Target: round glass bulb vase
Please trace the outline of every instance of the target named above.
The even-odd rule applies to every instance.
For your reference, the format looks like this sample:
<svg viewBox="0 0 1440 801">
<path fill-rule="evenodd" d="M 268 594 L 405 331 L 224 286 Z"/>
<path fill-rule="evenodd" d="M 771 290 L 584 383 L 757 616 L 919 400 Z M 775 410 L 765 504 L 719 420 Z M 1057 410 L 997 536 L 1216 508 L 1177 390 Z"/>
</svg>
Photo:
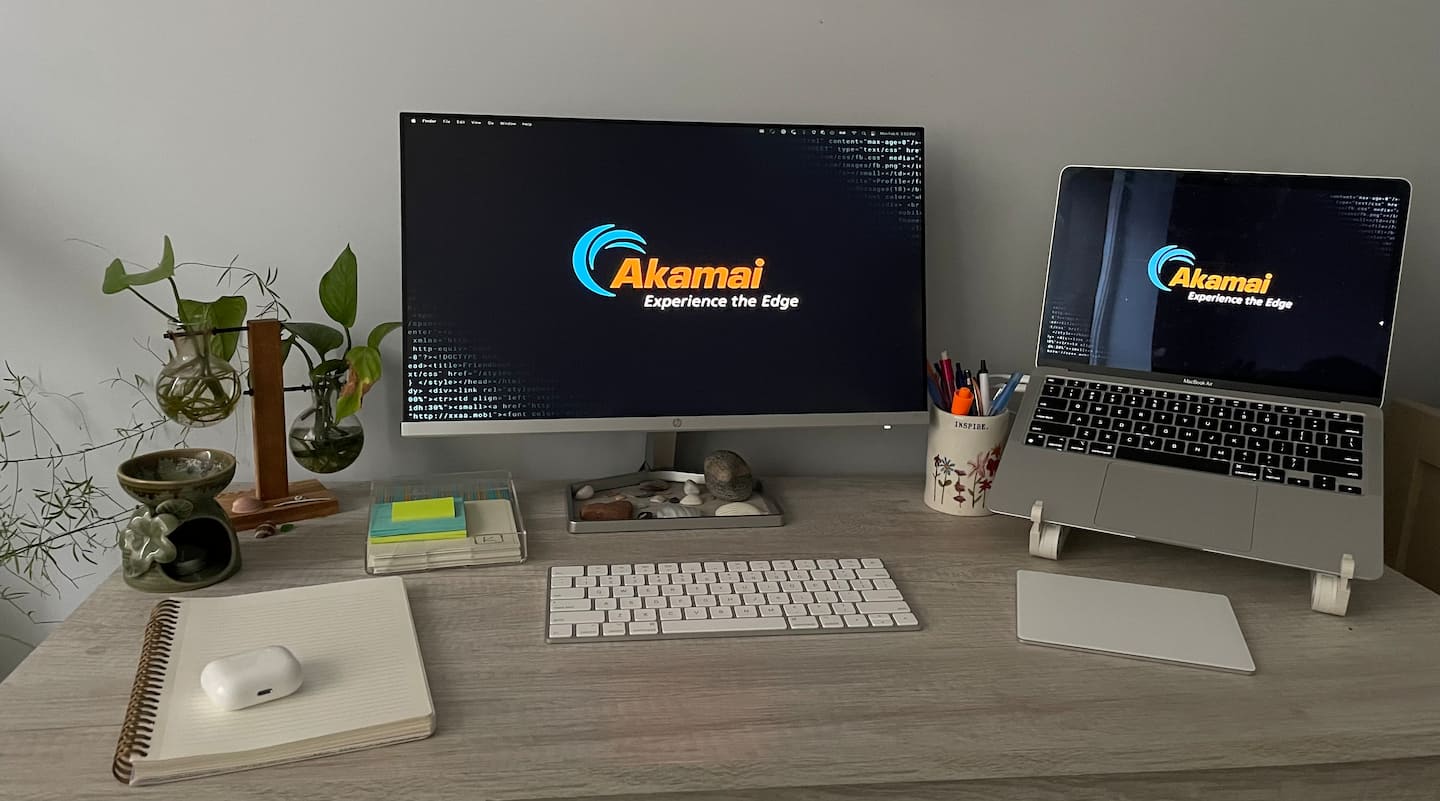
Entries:
<svg viewBox="0 0 1440 801">
<path fill-rule="evenodd" d="M 238 404 L 242 391 L 239 373 L 233 365 L 213 353 L 211 349 L 213 334 L 209 331 L 193 331 L 177 327 L 171 329 L 173 353 L 156 378 L 155 393 L 160 409 L 169 419 L 190 427 L 204 427 L 214 425 L 228 418 Z"/>
<path fill-rule="evenodd" d="M 325 474 L 337 472 L 351 465 L 361 453 L 364 443 L 364 431 L 357 417 L 351 416 L 343 420 L 336 420 L 336 404 L 346 373 L 329 373 L 312 381 L 312 406 L 297 416 L 289 431 L 289 446 L 292 454 L 300 465 L 311 472 Z"/>
</svg>

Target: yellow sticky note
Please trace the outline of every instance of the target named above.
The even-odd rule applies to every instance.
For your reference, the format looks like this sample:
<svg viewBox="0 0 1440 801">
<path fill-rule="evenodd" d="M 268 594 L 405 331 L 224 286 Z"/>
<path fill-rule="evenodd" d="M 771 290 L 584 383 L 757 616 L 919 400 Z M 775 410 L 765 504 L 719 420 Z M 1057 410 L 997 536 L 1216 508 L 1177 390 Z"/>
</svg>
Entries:
<svg viewBox="0 0 1440 801">
<path fill-rule="evenodd" d="M 391 521 L 396 522 L 450 518 L 455 517 L 455 500 L 451 497 L 445 497 L 395 502 L 391 507 Z"/>
</svg>

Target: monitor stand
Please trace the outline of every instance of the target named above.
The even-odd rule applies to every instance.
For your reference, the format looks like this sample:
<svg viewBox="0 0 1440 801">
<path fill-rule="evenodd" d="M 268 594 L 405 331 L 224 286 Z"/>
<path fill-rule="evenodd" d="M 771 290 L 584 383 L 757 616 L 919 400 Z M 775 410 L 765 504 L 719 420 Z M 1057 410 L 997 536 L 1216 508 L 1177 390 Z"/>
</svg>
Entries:
<svg viewBox="0 0 1440 801">
<path fill-rule="evenodd" d="M 642 471 L 675 470 L 675 453 L 678 434 L 674 431 L 664 431 L 646 433 L 645 454 L 645 460 L 640 469 Z"/>
</svg>

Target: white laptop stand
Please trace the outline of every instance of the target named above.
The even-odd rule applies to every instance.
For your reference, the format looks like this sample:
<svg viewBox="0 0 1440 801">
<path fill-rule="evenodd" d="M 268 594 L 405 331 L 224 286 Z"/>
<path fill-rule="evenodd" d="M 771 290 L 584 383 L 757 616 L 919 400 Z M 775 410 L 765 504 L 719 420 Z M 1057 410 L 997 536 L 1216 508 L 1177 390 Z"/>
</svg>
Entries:
<svg viewBox="0 0 1440 801">
<path fill-rule="evenodd" d="M 1347 615 L 1350 593 L 1350 584 L 1354 574 L 1354 560 L 1351 554 L 1346 553 L 1341 556 L 1338 574 L 1311 572 L 1311 608 L 1315 611 L 1338 616 Z M 1029 550 L 1032 556 L 1053 560 L 1059 559 L 1069 527 L 1061 524 L 1044 520 L 1044 505 L 1042 500 L 1035 500 L 1030 517 L 1032 523 L 1029 536 Z"/>
</svg>

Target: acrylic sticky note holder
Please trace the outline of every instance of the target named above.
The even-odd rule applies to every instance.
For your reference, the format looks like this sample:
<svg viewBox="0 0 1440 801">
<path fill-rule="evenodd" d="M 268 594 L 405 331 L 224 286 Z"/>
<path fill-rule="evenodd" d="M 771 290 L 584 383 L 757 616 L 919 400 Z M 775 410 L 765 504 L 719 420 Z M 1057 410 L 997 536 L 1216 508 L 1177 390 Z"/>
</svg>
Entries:
<svg viewBox="0 0 1440 801">
<path fill-rule="evenodd" d="M 512 477 L 508 471 L 498 470 L 441 475 L 406 477 L 377 481 L 372 484 L 370 518 L 366 541 L 366 572 L 375 575 L 423 571 L 454 567 L 470 567 L 521 563 L 527 558 L 526 533 Z"/>
</svg>

